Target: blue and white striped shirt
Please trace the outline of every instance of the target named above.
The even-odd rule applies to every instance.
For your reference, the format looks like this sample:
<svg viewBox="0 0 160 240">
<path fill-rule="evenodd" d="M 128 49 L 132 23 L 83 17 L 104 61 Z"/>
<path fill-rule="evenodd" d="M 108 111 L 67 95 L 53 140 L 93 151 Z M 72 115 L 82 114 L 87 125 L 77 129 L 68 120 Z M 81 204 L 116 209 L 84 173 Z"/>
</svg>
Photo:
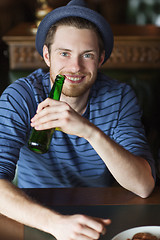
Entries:
<svg viewBox="0 0 160 240">
<path fill-rule="evenodd" d="M 51 143 L 49 151 L 44 154 L 38 154 L 33 152 L 28 149 L 27 144 L 31 129 L 30 122 L 36 111 L 38 104 L 46 98 L 50 90 L 50 78 L 49 73 L 44 73 L 42 69 L 38 69 L 27 77 L 19 79 L 9 86 L 2 95 L 0 101 L 0 178 L 11 180 L 14 178 L 16 165 L 18 161 L 18 186 L 24 188 L 39 188 L 62 187 L 74 187 L 78 186 L 85 187 L 89 186 L 96 187 L 110 186 L 113 181 L 113 177 L 102 160 L 93 148 L 85 139 L 75 136 L 66 134 L 60 131 L 55 131 Z M 130 86 L 119 82 L 99 73 L 96 81 L 91 90 L 86 111 L 83 116 L 103 131 L 112 139 L 119 144 L 132 153 L 146 158 L 151 166 L 153 175 L 155 176 L 154 162 L 144 135 L 144 130 L 141 123 L 141 113 L 135 95 Z"/>
</svg>

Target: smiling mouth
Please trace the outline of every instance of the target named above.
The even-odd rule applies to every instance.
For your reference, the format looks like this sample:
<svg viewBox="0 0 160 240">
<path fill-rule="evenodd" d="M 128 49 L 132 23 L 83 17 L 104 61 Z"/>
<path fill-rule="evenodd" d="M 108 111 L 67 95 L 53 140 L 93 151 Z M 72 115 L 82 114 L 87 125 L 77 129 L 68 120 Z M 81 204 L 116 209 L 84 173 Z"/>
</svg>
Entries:
<svg viewBox="0 0 160 240">
<path fill-rule="evenodd" d="M 80 76 L 82 77 L 80 77 L 66 76 L 66 77 L 70 82 L 74 82 L 78 83 L 82 81 L 84 78 L 85 77 Z"/>
</svg>

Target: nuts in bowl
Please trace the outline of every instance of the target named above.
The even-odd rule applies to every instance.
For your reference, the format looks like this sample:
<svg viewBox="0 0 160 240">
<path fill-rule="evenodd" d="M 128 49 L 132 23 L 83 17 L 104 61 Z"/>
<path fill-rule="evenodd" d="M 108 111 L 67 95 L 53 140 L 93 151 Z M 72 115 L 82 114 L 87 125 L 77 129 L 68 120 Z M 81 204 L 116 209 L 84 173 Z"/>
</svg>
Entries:
<svg viewBox="0 0 160 240">
<path fill-rule="evenodd" d="M 112 240 L 160 240 L 160 226 L 145 226 L 143 227 L 137 227 L 126 230 L 118 234 L 114 237 L 113 236 Z"/>
</svg>

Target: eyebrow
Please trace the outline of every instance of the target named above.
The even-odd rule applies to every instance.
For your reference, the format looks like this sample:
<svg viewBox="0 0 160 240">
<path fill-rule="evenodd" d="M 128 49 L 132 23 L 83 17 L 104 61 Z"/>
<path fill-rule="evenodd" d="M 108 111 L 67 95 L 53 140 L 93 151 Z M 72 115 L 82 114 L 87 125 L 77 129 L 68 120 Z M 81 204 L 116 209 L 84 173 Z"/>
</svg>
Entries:
<svg viewBox="0 0 160 240">
<path fill-rule="evenodd" d="M 71 49 L 61 48 L 57 48 L 56 51 L 63 51 L 72 52 L 72 50 Z M 86 51 L 82 52 L 82 54 L 91 52 L 96 53 L 96 51 L 92 49 L 88 49 L 90 50 L 84 50 Z"/>
<path fill-rule="evenodd" d="M 57 48 L 56 51 L 70 51 L 71 53 L 71 50 L 70 49 L 62 48 Z"/>
</svg>

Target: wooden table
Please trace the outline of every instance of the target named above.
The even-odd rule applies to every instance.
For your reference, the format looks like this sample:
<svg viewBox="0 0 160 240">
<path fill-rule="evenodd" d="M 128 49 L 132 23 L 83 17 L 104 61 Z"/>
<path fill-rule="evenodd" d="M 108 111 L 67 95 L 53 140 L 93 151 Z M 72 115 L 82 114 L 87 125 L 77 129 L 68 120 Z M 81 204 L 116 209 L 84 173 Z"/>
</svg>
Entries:
<svg viewBox="0 0 160 240">
<path fill-rule="evenodd" d="M 114 48 L 110 58 L 103 66 L 103 68 L 116 69 L 140 69 L 144 68 L 155 69 L 160 69 L 160 28 L 153 25 L 137 26 L 139 25 L 121 25 L 117 24 L 111 26 L 113 31 L 114 37 Z M 3 40 L 9 47 L 9 51 L 10 69 L 35 69 L 40 67 L 44 68 L 46 66 L 43 60 L 36 50 L 35 47 L 35 36 L 36 32 L 34 28 L 32 23 L 22 23 L 16 26 L 3 36 Z"/>
<path fill-rule="evenodd" d="M 150 225 L 160 225 L 160 219 L 159 215 L 160 209 L 160 188 L 158 187 L 154 190 L 150 197 L 143 199 L 128 191 L 120 187 L 113 187 L 111 188 L 91 188 L 49 189 L 25 189 L 24 191 L 33 198 L 37 200 L 38 202 L 43 203 L 49 207 L 64 214 L 84 213 L 85 214 L 101 217 L 107 217 L 112 219 L 112 224 L 108 228 L 108 233 L 100 239 L 109 240 L 117 233 L 129 228 L 137 226 Z M 0 239 L 7 240 L 53 240 L 54 238 L 48 234 L 42 232 L 22 225 L 1 215 L 0 218 Z"/>
</svg>

